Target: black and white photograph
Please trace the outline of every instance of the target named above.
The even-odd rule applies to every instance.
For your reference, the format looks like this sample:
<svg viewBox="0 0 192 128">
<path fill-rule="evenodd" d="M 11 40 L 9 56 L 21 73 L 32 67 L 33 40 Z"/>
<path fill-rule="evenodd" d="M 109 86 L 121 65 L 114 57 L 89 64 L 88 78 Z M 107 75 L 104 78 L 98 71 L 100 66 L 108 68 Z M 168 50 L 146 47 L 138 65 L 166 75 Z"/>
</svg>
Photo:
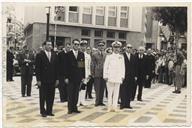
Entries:
<svg viewBox="0 0 192 128">
<path fill-rule="evenodd" d="M 141 2 L 136 3 L 132 2 L 48 2 L 1 2 L 2 11 L 1 15 L 2 35 L 2 104 L 2 127 L 10 128 L 77 127 L 191 127 L 192 118 L 191 117 L 191 69 L 190 65 L 191 61 L 191 11 L 192 3 L 188 2 L 184 3 L 168 2 L 147 3 Z"/>
</svg>

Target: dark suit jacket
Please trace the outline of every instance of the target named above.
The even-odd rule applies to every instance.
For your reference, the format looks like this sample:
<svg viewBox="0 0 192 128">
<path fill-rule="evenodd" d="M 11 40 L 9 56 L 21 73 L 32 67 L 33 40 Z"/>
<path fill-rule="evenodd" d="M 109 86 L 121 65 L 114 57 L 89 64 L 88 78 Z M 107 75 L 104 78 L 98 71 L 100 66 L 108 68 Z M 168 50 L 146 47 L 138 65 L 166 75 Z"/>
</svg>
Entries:
<svg viewBox="0 0 192 128">
<path fill-rule="evenodd" d="M 47 83 L 54 84 L 58 78 L 58 59 L 56 53 L 52 51 L 51 54 L 51 59 L 50 63 L 49 60 L 45 52 L 46 51 L 41 51 L 41 52 L 37 54 L 35 63 L 36 69 L 35 67 L 37 81 L 41 81 L 43 83 Z"/>
<path fill-rule="evenodd" d="M 11 66 L 9 65 L 13 66 L 13 64 L 14 54 L 8 50 L 7 51 L 7 66 Z"/>
<path fill-rule="evenodd" d="M 69 78 L 70 82 L 75 82 L 80 83 L 83 78 L 85 78 L 85 60 L 84 53 L 79 51 L 78 52 L 77 60 L 75 57 L 73 53 L 73 51 L 71 51 L 67 53 L 67 72 L 66 77 Z"/>
<path fill-rule="evenodd" d="M 151 75 L 153 70 L 155 70 L 155 57 L 152 55 L 146 55 L 147 61 L 148 70 L 148 74 L 150 74 Z"/>
<path fill-rule="evenodd" d="M 66 51 L 62 51 L 58 53 L 58 57 L 59 69 L 59 77 L 64 79 L 65 76 L 66 78 L 67 72 L 67 53 L 64 52 Z"/>
<path fill-rule="evenodd" d="M 136 71 L 136 61 L 134 55 L 131 54 L 130 56 L 130 60 L 129 61 L 128 57 L 126 53 L 123 53 L 124 58 L 125 62 L 125 79 L 135 79 L 133 78 L 137 76 Z"/>
<path fill-rule="evenodd" d="M 33 68 L 35 62 L 35 58 L 33 54 L 29 53 L 29 54 L 28 58 L 25 52 L 24 52 L 20 54 L 19 53 L 18 58 L 19 65 L 21 68 L 21 75 L 25 75 L 27 72 L 31 75 L 33 75 L 33 71 L 34 73 Z M 31 61 L 32 62 L 25 62 L 24 59 L 27 59 Z"/>
<path fill-rule="evenodd" d="M 135 55 L 136 63 L 136 73 L 138 77 L 138 78 L 145 79 L 146 78 L 146 74 L 147 76 L 149 71 L 148 70 L 146 55 L 145 56 L 144 54 L 142 59 L 139 59 L 139 54 L 137 54 Z"/>
<path fill-rule="evenodd" d="M 106 56 L 106 55 L 103 51 L 103 56 L 100 56 L 102 55 L 98 52 L 100 51 L 97 52 L 92 55 L 91 66 L 91 75 L 94 77 L 103 77 L 103 69 Z"/>
</svg>

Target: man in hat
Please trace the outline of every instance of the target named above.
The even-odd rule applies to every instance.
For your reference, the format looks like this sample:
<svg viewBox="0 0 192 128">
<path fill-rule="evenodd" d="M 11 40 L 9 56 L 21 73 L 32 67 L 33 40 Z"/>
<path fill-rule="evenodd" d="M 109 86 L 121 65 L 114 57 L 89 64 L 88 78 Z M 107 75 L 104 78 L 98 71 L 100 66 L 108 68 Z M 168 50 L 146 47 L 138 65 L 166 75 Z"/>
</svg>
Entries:
<svg viewBox="0 0 192 128">
<path fill-rule="evenodd" d="M 127 44 L 126 49 L 124 55 L 123 53 L 125 64 L 125 79 L 123 83 L 122 85 L 121 83 L 120 90 L 120 99 L 121 97 L 120 109 L 126 108 L 131 109 L 133 108 L 130 106 L 130 102 L 133 98 L 133 89 L 135 88 L 136 84 L 137 77 L 136 74 L 136 63 L 134 55 L 132 54 L 133 50 L 132 52 L 132 46 L 131 44 Z"/>
<path fill-rule="evenodd" d="M 65 82 L 69 85 L 67 86 L 68 94 L 68 114 L 76 113 L 80 113 L 80 112 L 77 107 L 78 100 L 80 87 L 81 82 L 85 79 L 85 57 L 83 52 L 79 51 L 80 47 L 80 41 L 78 39 L 74 39 L 72 42 L 73 48 L 74 49 L 67 53 L 67 55 L 67 74 L 65 80 Z"/>
<path fill-rule="evenodd" d="M 19 65 L 21 68 L 21 91 L 22 97 L 25 97 L 26 93 L 28 95 L 26 96 L 31 96 L 31 88 L 32 78 L 34 70 L 33 69 L 35 58 L 33 54 L 31 53 L 30 52 L 26 45 L 23 47 L 23 51 L 20 55 L 19 53 L 18 59 Z"/>
<path fill-rule="evenodd" d="M 104 90 L 106 87 L 106 83 L 104 79 L 103 78 L 103 68 L 106 55 L 104 51 L 105 47 L 105 42 L 103 41 L 99 41 L 98 44 L 98 51 L 95 52 L 92 57 L 91 66 L 91 73 L 94 78 L 94 85 L 96 96 L 95 106 L 104 106 L 105 104 L 103 102 Z"/>
<path fill-rule="evenodd" d="M 104 64 L 104 68 L 103 77 L 107 83 L 108 97 L 108 111 L 117 111 L 117 106 L 119 94 L 119 91 L 120 85 L 123 81 L 125 77 L 125 67 L 124 60 L 123 56 L 119 53 L 120 51 L 120 47 L 123 45 L 120 42 L 116 41 L 112 43 L 112 47 L 113 51 L 112 54 L 107 56 Z"/>
</svg>

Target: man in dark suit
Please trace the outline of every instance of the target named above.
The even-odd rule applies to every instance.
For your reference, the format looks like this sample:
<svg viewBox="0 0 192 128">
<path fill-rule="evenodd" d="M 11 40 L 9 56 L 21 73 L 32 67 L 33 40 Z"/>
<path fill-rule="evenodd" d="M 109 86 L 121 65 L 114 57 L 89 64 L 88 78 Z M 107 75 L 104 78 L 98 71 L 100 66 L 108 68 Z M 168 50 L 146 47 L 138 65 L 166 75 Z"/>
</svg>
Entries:
<svg viewBox="0 0 192 128">
<path fill-rule="evenodd" d="M 77 39 L 72 40 L 73 50 L 67 53 L 67 74 L 65 80 L 65 82 L 69 85 L 67 86 L 68 94 L 68 114 L 76 113 L 80 113 L 80 112 L 77 108 L 78 99 L 79 95 L 80 86 L 81 82 L 85 79 L 85 60 L 84 53 L 83 53 L 79 51 L 80 41 Z"/>
<path fill-rule="evenodd" d="M 7 81 L 13 81 L 13 69 L 14 71 L 13 64 L 14 56 L 13 51 L 13 47 L 9 47 L 11 48 L 7 49 L 7 61 L 6 59 L 7 63 Z"/>
<path fill-rule="evenodd" d="M 63 49 L 63 47 L 59 47 L 62 48 L 59 52 L 58 53 L 59 70 L 59 83 L 58 87 L 60 95 L 60 101 L 63 102 L 67 101 L 67 85 L 64 81 L 64 80 L 66 76 L 66 67 L 67 69 L 66 64 L 66 56 L 67 52 Z"/>
<path fill-rule="evenodd" d="M 132 46 L 129 44 L 128 43 L 126 47 L 126 51 L 127 52 L 123 53 L 125 64 L 125 78 L 123 82 L 123 84 L 121 84 L 120 89 L 120 99 L 121 97 L 120 109 L 126 108 L 131 109 L 133 108 L 130 105 L 130 101 L 132 100 L 133 90 L 135 88 L 136 84 L 137 77 L 136 74 L 136 63 L 134 55 L 132 55 Z"/>
<path fill-rule="evenodd" d="M 148 79 L 149 78 L 147 64 L 147 60 L 145 55 L 144 54 L 145 48 L 141 46 L 140 46 L 138 50 L 138 54 L 136 54 L 136 72 L 138 79 L 137 78 L 138 92 L 137 99 L 138 101 L 142 101 L 142 95 L 143 87 Z M 137 86 L 135 86 L 133 95 L 133 99 L 131 100 L 134 100 L 137 88 Z"/>
<path fill-rule="evenodd" d="M 58 59 L 56 54 L 52 49 L 52 42 L 50 41 L 46 41 L 45 44 L 45 50 L 37 54 L 36 59 L 36 63 L 35 61 L 36 67 L 36 75 L 37 83 L 39 87 L 40 99 L 40 112 L 42 116 L 43 117 L 50 116 L 54 116 L 54 114 L 52 112 L 53 105 L 54 101 L 55 91 L 55 86 L 58 85 L 59 81 L 58 80 Z M 45 102 L 46 104 L 46 110 L 45 107 Z"/>
<path fill-rule="evenodd" d="M 18 59 L 19 65 L 21 69 L 21 91 L 22 97 L 25 97 L 26 89 L 27 86 L 27 96 L 31 96 L 31 87 L 33 72 L 34 72 L 33 69 L 35 58 L 33 54 L 31 53 L 30 52 L 28 48 L 26 47 L 28 46 L 24 46 L 23 49 L 24 50 L 20 55 L 19 53 Z"/>
<path fill-rule="evenodd" d="M 146 57 L 147 61 L 147 64 L 146 64 L 148 67 L 148 71 L 149 77 L 146 81 L 145 88 L 151 88 L 151 82 L 155 72 L 155 58 L 152 54 L 152 50 L 150 48 L 149 50 L 148 48 Z"/>
<path fill-rule="evenodd" d="M 104 54 L 105 42 L 101 41 L 99 41 L 98 44 L 98 51 L 92 55 L 91 66 L 91 73 L 94 78 L 94 85 L 96 96 L 95 106 L 104 106 L 105 104 L 103 102 L 104 91 L 106 87 L 106 82 L 103 78 L 103 71 L 104 63 L 106 56 L 105 52 Z"/>
</svg>

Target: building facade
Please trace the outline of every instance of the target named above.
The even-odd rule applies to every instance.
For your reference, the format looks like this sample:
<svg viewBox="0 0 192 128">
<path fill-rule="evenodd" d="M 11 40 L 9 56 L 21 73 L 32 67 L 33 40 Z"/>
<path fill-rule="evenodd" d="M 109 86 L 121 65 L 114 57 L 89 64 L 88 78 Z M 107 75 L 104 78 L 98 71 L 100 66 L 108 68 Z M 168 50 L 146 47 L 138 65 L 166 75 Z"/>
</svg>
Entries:
<svg viewBox="0 0 192 128">
<path fill-rule="evenodd" d="M 138 46 L 142 45 L 146 45 L 146 43 L 151 43 L 149 47 L 155 47 L 155 42 L 148 42 L 144 39 L 150 36 L 145 33 L 150 33 L 149 31 L 153 30 L 145 25 L 148 23 L 152 24 L 154 22 L 147 22 L 144 20 L 146 16 L 145 13 L 146 13 L 145 8 L 141 7 L 131 6 L 51 6 L 50 23 L 49 36 L 52 41 L 55 45 L 65 45 L 65 43 L 70 42 L 74 39 L 87 40 L 91 47 L 97 47 L 96 43 L 100 40 L 104 40 L 107 47 L 111 46 L 111 43 L 116 40 L 121 41 L 124 45 L 128 43 L 132 44 L 134 48 L 138 48 Z M 44 8 L 46 7 L 38 6 L 32 6 L 25 9 L 25 16 L 24 21 L 26 25 L 25 30 L 26 42 L 30 47 L 35 49 L 39 47 L 45 41 L 46 37 L 46 14 Z M 148 31 L 144 30 L 147 28 Z"/>
</svg>

